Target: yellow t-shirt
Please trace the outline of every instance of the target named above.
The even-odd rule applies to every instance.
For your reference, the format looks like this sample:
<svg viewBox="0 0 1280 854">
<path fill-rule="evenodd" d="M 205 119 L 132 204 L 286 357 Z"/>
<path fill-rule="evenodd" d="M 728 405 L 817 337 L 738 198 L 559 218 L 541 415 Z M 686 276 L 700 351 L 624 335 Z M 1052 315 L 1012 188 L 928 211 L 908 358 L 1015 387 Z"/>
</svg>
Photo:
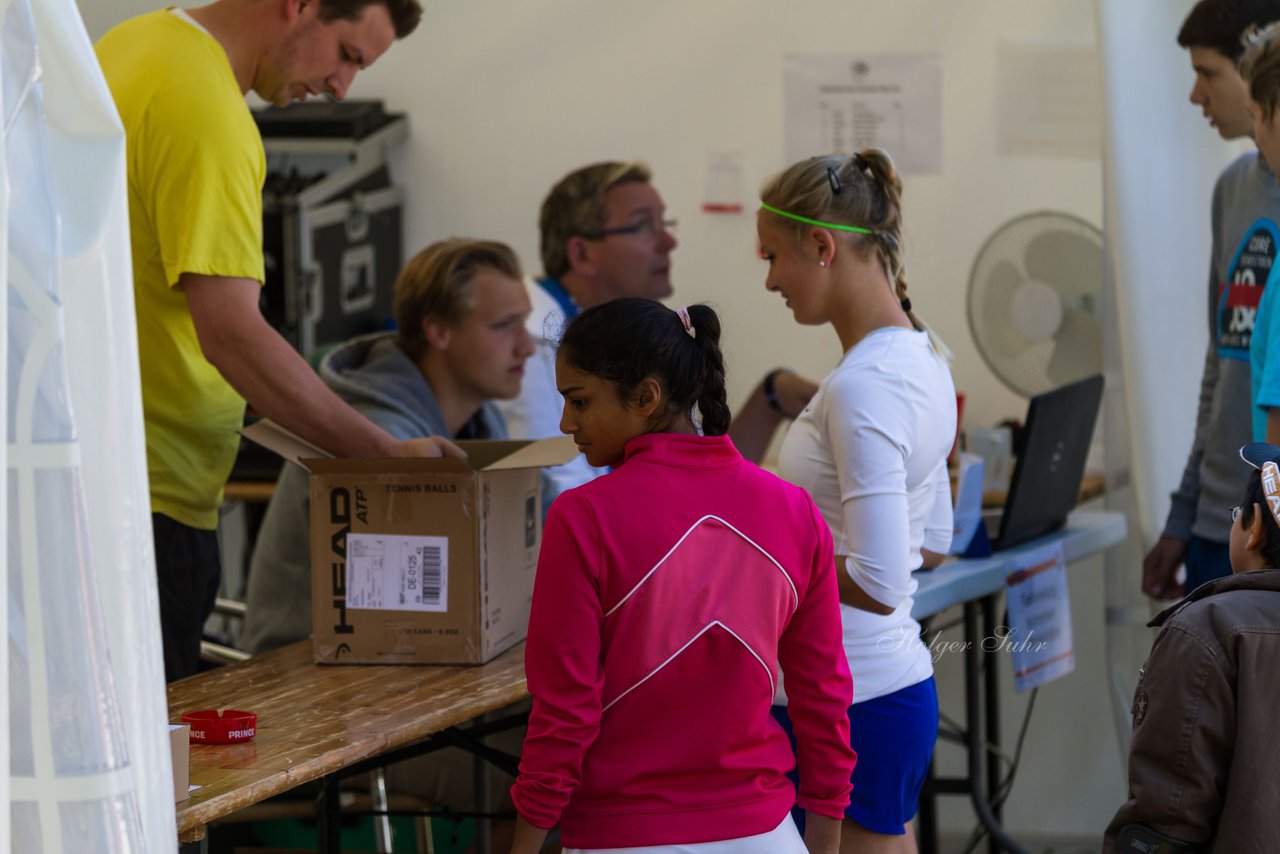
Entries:
<svg viewBox="0 0 1280 854">
<path fill-rule="evenodd" d="M 266 169 L 261 138 L 221 45 L 199 27 L 166 9 L 136 17 L 111 29 L 95 47 L 126 132 L 129 211 L 142 392 L 152 509 L 193 528 L 215 529 L 222 490 L 236 453 L 245 402 L 202 355 L 184 294 L 176 285 L 182 272 L 264 280 L 261 195 Z"/>
</svg>

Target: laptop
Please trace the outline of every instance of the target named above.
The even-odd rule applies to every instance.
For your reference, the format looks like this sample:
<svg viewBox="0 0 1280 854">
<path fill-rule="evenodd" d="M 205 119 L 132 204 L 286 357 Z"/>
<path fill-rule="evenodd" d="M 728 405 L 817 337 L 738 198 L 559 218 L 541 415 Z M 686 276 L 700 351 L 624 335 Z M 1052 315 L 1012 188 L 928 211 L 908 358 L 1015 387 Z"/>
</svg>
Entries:
<svg viewBox="0 0 1280 854">
<path fill-rule="evenodd" d="M 1103 377 L 1099 374 L 1036 396 L 1030 402 L 1008 491 L 992 539 L 992 551 L 1006 549 L 1060 529 L 1076 505 L 1103 393 Z M 983 513 L 988 533 L 993 533 L 992 518 Z"/>
</svg>

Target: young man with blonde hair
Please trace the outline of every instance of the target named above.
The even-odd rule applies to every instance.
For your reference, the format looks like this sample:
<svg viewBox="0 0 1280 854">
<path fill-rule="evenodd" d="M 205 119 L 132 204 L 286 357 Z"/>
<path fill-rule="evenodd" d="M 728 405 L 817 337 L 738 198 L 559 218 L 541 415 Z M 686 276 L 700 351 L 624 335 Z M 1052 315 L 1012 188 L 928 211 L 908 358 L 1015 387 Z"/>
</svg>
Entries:
<svg viewBox="0 0 1280 854">
<path fill-rule="evenodd" d="M 319 366 L 319 379 L 346 405 L 395 437 L 441 436 L 453 439 L 506 439 L 506 425 L 492 402 L 519 394 L 526 361 L 535 348 L 525 325 L 531 307 L 515 255 L 506 245 L 497 242 L 454 239 L 430 245 L 407 263 L 397 279 L 394 306 L 397 331 L 360 336 L 340 344 L 327 354 Z M 309 637 L 311 632 L 311 574 L 308 476 L 302 469 L 288 464 L 281 474 L 258 535 L 249 570 L 244 646 L 254 655 Z"/>
</svg>

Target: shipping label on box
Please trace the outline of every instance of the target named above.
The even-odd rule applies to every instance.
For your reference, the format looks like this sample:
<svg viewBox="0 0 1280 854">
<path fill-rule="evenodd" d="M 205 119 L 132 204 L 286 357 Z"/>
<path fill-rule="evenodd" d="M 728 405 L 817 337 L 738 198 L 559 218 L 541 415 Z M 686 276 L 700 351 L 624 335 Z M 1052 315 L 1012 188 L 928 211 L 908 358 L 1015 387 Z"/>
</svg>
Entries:
<svg viewBox="0 0 1280 854">
<path fill-rule="evenodd" d="M 448 537 L 351 533 L 348 537 L 347 586 L 347 607 L 352 609 L 421 611 L 443 613 L 447 611 L 448 589 Z"/>
</svg>

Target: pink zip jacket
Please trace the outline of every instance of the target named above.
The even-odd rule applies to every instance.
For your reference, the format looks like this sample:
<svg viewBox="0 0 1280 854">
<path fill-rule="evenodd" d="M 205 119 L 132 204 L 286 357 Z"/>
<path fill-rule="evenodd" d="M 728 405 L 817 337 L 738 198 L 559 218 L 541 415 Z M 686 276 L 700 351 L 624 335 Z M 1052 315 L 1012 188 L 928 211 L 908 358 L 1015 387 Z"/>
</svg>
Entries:
<svg viewBox="0 0 1280 854">
<path fill-rule="evenodd" d="M 743 460 L 729 438 L 647 433 L 628 442 L 624 462 L 612 473 L 560 495 L 550 509 L 540 553 L 526 651 L 527 678 L 533 704 L 513 799 L 519 814 L 536 827 L 560 826 L 567 847 L 602 848 L 719 841 L 771 831 L 797 799 L 786 773 L 796 764 L 787 737 L 768 714 L 782 667 L 802 770 L 798 804 L 819 814 L 839 818 L 848 804 L 855 754 L 849 746 L 847 710 L 853 689 L 843 650 L 831 535 L 808 494 Z"/>
</svg>

